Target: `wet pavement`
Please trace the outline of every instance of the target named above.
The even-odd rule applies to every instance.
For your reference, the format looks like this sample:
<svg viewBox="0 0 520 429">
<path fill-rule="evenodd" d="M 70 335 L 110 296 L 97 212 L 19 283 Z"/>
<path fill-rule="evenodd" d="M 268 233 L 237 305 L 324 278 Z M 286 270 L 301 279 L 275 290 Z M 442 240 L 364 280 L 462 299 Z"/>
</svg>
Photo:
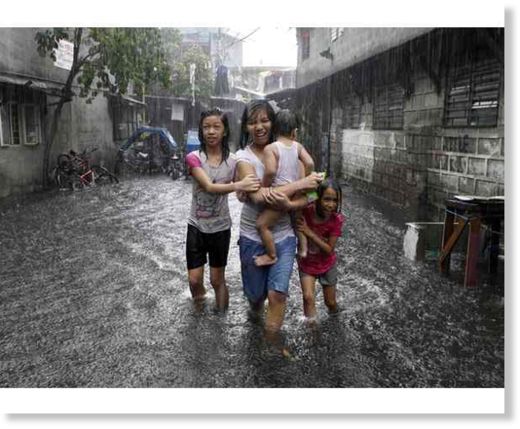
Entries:
<svg viewBox="0 0 520 429">
<path fill-rule="evenodd" d="M 385 206 L 344 187 L 344 211 L 347 216 L 346 233 L 337 246 L 339 268 L 338 299 L 342 311 L 328 317 L 318 288 L 318 325 L 310 328 L 302 316 L 302 300 L 296 272 L 293 276 L 283 334 L 293 358 L 285 359 L 263 343 L 261 321 L 250 320 L 241 287 L 237 240 L 240 203 L 232 196 L 230 202 L 234 223 L 227 277 L 230 294 L 230 309 L 224 316 L 213 311 L 214 298 L 211 290 L 203 310 L 194 309 L 187 286 L 184 254 L 186 221 L 190 206 L 191 184 L 183 180 L 174 181 L 161 175 L 123 180 L 119 185 L 70 192 L 55 191 L 0 200 L 0 387 L 504 387 L 503 301 L 499 286 L 485 284 L 474 290 L 463 289 L 457 278 L 442 278 L 431 264 L 416 264 L 403 257 L 404 222 L 384 216 Z"/>
</svg>

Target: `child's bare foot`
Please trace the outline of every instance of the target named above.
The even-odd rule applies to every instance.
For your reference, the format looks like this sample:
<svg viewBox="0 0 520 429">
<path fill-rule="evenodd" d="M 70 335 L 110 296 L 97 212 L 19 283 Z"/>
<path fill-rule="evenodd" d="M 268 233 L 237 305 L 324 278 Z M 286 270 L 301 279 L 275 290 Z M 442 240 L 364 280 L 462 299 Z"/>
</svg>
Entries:
<svg viewBox="0 0 520 429">
<path fill-rule="evenodd" d="M 258 256 L 257 255 L 254 259 L 256 267 L 257 266 L 266 266 L 275 264 L 277 261 L 277 257 L 273 258 L 266 254 Z"/>
<path fill-rule="evenodd" d="M 317 317 L 315 314 L 314 316 L 310 316 L 305 318 L 305 321 L 308 326 L 315 326 L 319 323 L 317 321 Z"/>
<path fill-rule="evenodd" d="M 290 361 L 296 361 L 296 359 L 294 356 L 287 347 L 283 347 L 281 350 L 281 353 L 284 358 Z"/>
<path fill-rule="evenodd" d="M 193 303 L 194 307 L 197 311 L 201 311 L 203 310 L 205 306 L 206 296 L 205 294 L 201 295 L 198 295 L 194 297 L 193 298 Z"/>
<path fill-rule="evenodd" d="M 331 315 L 338 314 L 340 311 L 339 307 L 336 305 L 329 305 L 328 308 L 328 314 Z"/>
<path fill-rule="evenodd" d="M 298 257 L 301 258 L 306 258 L 307 256 L 307 249 L 303 249 L 303 248 L 298 250 Z"/>
</svg>

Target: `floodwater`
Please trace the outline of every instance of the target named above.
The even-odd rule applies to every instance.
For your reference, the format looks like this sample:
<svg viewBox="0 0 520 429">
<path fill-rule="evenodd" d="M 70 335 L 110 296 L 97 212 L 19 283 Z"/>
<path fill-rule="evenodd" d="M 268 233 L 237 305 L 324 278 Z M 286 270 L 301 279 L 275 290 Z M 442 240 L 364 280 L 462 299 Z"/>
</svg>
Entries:
<svg viewBox="0 0 520 429">
<path fill-rule="evenodd" d="M 286 359 L 263 343 L 261 321 L 250 319 L 241 288 L 237 235 L 240 204 L 233 196 L 229 197 L 234 223 L 227 277 L 230 294 L 229 311 L 223 315 L 215 312 L 212 290 L 202 311 L 193 306 L 187 286 L 184 251 L 186 227 L 191 195 L 191 183 L 160 176 L 127 179 L 118 185 L 71 192 L 55 191 L 5 199 L 0 202 L 0 387 L 504 387 L 503 301 L 499 287 L 484 285 L 474 290 L 464 289 L 458 281 L 441 277 L 431 264 L 416 264 L 403 258 L 404 225 L 382 215 L 384 209 L 346 186 L 343 207 L 347 216 L 346 233 L 337 246 L 339 269 L 338 298 L 341 312 L 328 317 L 318 288 L 318 325 L 310 328 L 302 316 L 302 301 L 297 277 L 294 273 L 282 335 L 293 356 Z"/>
</svg>

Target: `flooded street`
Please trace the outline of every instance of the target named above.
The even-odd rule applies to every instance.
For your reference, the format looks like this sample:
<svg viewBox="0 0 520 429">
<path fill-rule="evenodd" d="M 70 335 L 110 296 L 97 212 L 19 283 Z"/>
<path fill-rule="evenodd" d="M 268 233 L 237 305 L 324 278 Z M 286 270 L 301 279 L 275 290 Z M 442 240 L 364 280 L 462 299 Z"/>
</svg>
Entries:
<svg viewBox="0 0 520 429">
<path fill-rule="evenodd" d="M 347 216 L 346 231 L 337 248 L 339 272 L 338 299 L 342 311 L 330 317 L 326 314 L 321 288 L 317 288 L 318 326 L 312 329 L 304 322 L 298 276 L 293 273 L 283 335 L 295 359 L 284 359 L 263 344 L 262 324 L 250 319 L 241 287 L 237 240 L 240 204 L 234 196 L 229 197 L 234 225 L 227 276 L 230 293 L 229 311 L 223 316 L 214 312 L 214 294 L 210 290 L 203 311 L 195 310 L 189 294 L 185 264 L 185 233 L 191 198 L 191 183 L 162 176 L 127 179 L 117 185 L 72 192 L 55 191 L 0 200 L 0 387 L 504 387 L 503 304 L 499 293 L 489 288 L 465 289 L 454 280 L 441 277 L 430 264 L 416 264 L 404 258 L 402 250 L 404 224 L 392 223 L 374 205 L 348 187 L 344 187 L 344 212 Z"/>
</svg>

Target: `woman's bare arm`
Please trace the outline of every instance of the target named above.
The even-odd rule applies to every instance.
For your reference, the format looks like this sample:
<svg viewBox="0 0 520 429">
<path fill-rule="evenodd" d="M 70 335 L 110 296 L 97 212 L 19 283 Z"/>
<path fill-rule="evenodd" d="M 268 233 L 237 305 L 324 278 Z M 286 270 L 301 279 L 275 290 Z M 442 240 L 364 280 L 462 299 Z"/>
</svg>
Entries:
<svg viewBox="0 0 520 429">
<path fill-rule="evenodd" d="M 255 203 L 265 203 L 268 195 L 272 193 L 281 193 L 287 197 L 293 196 L 296 192 L 316 189 L 322 179 L 318 173 L 311 173 L 311 174 L 297 181 L 278 187 L 273 191 L 269 188 L 263 187 L 256 191 L 248 193 L 249 198 Z M 246 162 L 239 161 L 237 164 L 237 170 L 238 180 L 250 174 L 256 174 L 253 166 Z"/>
</svg>

